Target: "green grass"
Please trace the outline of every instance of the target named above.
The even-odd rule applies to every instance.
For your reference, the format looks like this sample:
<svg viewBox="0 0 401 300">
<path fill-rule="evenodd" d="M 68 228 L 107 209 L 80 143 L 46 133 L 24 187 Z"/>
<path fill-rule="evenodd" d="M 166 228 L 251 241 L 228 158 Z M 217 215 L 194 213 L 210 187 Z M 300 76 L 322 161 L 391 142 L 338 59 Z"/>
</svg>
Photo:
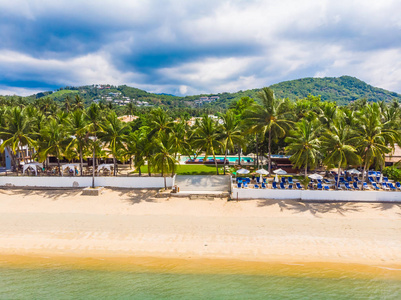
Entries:
<svg viewBox="0 0 401 300">
<path fill-rule="evenodd" d="M 214 165 L 178 165 L 177 168 L 176 174 L 179 175 L 216 175 L 216 169 Z M 148 166 L 142 166 L 141 168 L 141 172 L 145 174 L 147 174 L 148 170 Z M 219 165 L 219 174 L 223 174 L 223 168 L 222 166 L 220 167 Z"/>
<path fill-rule="evenodd" d="M 76 94 L 79 92 L 76 90 L 62 90 L 55 92 L 49 95 L 42 97 L 43 98 L 49 97 L 51 98 L 62 97 L 68 94 Z"/>
</svg>

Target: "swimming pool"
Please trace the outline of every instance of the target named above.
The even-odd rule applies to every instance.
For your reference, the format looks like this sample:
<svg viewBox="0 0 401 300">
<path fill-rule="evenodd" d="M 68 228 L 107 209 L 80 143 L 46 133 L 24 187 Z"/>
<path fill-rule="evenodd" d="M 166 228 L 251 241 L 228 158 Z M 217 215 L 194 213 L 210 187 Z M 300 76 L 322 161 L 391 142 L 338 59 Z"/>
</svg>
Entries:
<svg viewBox="0 0 401 300">
<path fill-rule="evenodd" d="M 238 160 L 238 156 L 232 157 L 234 156 L 228 156 L 227 159 L 229 162 L 233 162 L 233 163 L 237 161 Z M 249 162 L 253 162 L 253 158 L 249 158 L 247 157 L 241 156 L 241 161 Z M 183 162 L 188 161 L 186 160 L 191 159 L 187 156 L 181 156 L 181 160 L 179 161 Z M 216 156 L 216 160 L 224 160 L 224 156 Z M 204 156 L 199 156 L 201 157 L 197 157 L 197 159 L 204 159 Z M 213 156 L 209 155 L 211 156 L 208 156 L 208 159 L 213 159 Z"/>
</svg>

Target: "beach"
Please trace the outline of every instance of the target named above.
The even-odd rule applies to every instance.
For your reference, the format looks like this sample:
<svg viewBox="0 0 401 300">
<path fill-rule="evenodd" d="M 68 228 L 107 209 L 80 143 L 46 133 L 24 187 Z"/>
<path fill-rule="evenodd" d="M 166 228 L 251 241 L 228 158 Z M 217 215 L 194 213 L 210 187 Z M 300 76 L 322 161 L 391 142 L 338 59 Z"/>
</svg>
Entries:
<svg viewBox="0 0 401 300">
<path fill-rule="evenodd" d="M 152 257 L 171 259 L 222 259 L 252 262 L 277 262 L 294 263 L 305 262 L 350 263 L 368 265 L 401 266 L 401 205 L 385 203 L 309 203 L 279 200 L 228 201 L 221 199 L 156 198 L 156 190 L 105 189 L 101 196 L 81 196 L 81 190 L 53 190 L 1 189 L 0 194 L 0 252 L 1 256 L 27 256 L 97 258 L 121 258 Z"/>
</svg>

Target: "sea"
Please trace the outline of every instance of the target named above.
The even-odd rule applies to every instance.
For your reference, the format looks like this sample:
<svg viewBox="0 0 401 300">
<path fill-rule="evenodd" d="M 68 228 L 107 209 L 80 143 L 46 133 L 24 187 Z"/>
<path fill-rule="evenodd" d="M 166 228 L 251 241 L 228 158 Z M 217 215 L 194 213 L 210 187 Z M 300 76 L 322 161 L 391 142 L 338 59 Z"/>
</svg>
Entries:
<svg viewBox="0 0 401 300">
<path fill-rule="evenodd" d="M 132 264 L 128 266 L 123 264 L 116 266 L 112 263 L 101 267 L 88 264 L 74 264 L 51 261 L 46 262 L 42 260 L 37 263 L 8 264 L 4 259 L 0 264 L 0 299 L 231 299 L 401 299 L 401 288 L 400 269 L 385 267 L 367 267 L 343 264 L 294 264 L 278 263 L 270 265 L 265 264 L 262 269 L 251 263 L 248 270 L 244 262 L 237 269 L 234 263 L 219 265 L 201 262 L 196 267 L 192 264 L 179 266 L 175 263 L 153 264 Z"/>
</svg>

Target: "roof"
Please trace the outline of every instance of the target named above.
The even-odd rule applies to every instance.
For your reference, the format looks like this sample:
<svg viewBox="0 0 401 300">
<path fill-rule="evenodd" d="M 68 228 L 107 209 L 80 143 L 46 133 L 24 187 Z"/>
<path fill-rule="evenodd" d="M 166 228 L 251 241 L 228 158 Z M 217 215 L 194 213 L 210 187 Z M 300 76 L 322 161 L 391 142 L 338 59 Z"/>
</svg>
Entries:
<svg viewBox="0 0 401 300">
<path fill-rule="evenodd" d="M 389 154 L 385 155 L 385 162 L 391 162 L 395 163 L 401 160 L 401 147 L 396 144 L 393 152 Z"/>
</svg>

